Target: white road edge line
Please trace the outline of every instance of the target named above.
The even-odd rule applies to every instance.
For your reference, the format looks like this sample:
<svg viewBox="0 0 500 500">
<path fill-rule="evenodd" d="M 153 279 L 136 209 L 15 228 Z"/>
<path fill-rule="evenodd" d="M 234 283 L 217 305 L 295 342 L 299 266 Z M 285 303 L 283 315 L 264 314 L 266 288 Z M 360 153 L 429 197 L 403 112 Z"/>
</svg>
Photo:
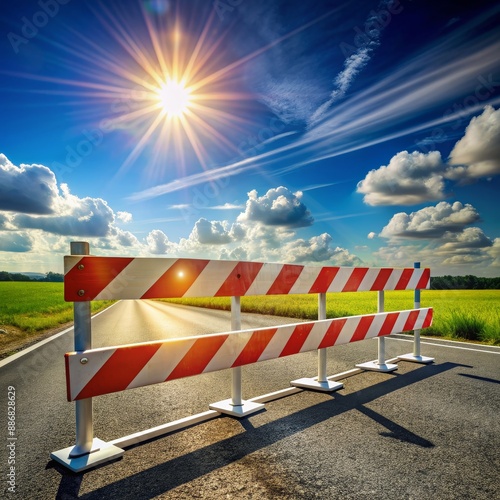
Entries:
<svg viewBox="0 0 500 500">
<path fill-rule="evenodd" d="M 14 361 L 49 342 L 52 341 L 69 332 L 75 328 L 72 326 L 60 332 L 41 341 L 36 343 L 31 346 L 12 355 L 0 361 L 0 368 Z M 116 303 L 113 304 L 92 316 L 92 319 L 103 313 L 113 307 Z"/>
<path fill-rule="evenodd" d="M 446 348 L 465 350 L 479 352 L 488 353 L 493 354 L 500 355 L 500 352 L 496 352 L 487 350 L 470 348 L 466 347 L 454 346 L 444 344 L 440 344 L 431 342 L 421 342 L 421 344 L 436 346 Z M 413 340 L 407 339 L 403 339 L 390 336 L 385 337 L 393 340 L 407 342 L 412 342 L 413 344 Z"/>
</svg>

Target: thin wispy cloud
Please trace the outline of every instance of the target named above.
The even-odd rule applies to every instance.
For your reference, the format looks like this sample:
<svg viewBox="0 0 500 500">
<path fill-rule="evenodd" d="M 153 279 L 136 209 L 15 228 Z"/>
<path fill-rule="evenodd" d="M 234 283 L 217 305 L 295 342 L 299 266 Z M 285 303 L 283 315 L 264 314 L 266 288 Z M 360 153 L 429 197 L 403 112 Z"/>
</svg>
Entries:
<svg viewBox="0 0 500 500">
<path fill-rule="evenodd" d="M 296 135 L 288 143 L 254 156 L 223 166 L 195 174 L 133 194 L 129 199 L 135 201 L 144 200 L 249 171 L 273 166 L 273 174 L 280 175 L 326 159 L 335 157 L 373 145 L 461 120 L 465 120 L 471 114 L 482 110 L 486 104 L 499 104 L 500 97 L 493 95 L 498 83 L 492 79 L 491 72 L 497 67 L 500 44 L 495 33 L 489 32 L 477 37 L 472 43 L 467 35 L 478 27 L 485 18 L 500 11 L 500 7 L 494 7 L 490 12 L 470 21 L 450 36 L 409 58 L 407 63 L 382 77 L 366 89 L 336 104 L 334 109 L 327 110 L 322 120 L 300 135 Z M 484 100 L 476 99 L 475 104 L 464 107 L 462 103 L 470 90 L 471 82 L 482 88 Z M 418 121 L 429 112 L 442 108 L 441 117 Z M 277 161 L 288 166 L 276 169 Z M 457 102 L 457 107 L 450 107 L 449 102 Z"/>
<path fill-rule="evenodd" d="M 316 222 L 323 222 L 339 220 L 349 218 L 364 216 L 371 214 L 372 212 L 365 211 L 365 212 L 354 213 L 350 214 L 336 215 L 330 215 L 330 214 L 322 216 L 321 214 L 316 216 L 315 218 Z"/>
<path fill-rule="evenodd" d="M 301 188 L 302 193 L 303 192 L 312 191 L 312 190 L 321 189 L 329 187 L 340 184 L 342 182 L 346 182 L 344 181 L 338 182 L 334 182 L 321 184 L 317 184 L 308 186 Z"/>
<path fill-rule="evenodd" d="M 219 205 L 215 206 L 207 207 L 208 210 L 223 210 L 221 211 L 228 210 L 243 210 L 245 207 L 245 205 L 240 205 L 228 203 L 223 204 L 225 205 Z"/>
<path fill-rule="evenodd" d="M 344 70 L 339 73 L 335 80 L 336 88 L 332 91 L 330 99 L 319 107 L 312 115 L 309 121 L 309 127 L 320 121 L 331 105 L 343 97 L 361 70 L 367 65 L 371 58 L 371 52 L 378 43 L 373 42 L 372 46 L 359 48 L 356 53 L 347 58 L 344 64 Z"/>
</svg>

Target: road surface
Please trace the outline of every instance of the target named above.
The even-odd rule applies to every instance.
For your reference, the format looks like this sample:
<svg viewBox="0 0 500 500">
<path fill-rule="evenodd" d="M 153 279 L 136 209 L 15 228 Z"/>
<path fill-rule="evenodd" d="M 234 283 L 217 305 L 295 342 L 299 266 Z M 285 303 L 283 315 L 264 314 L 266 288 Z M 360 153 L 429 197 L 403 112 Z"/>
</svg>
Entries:
<svg viewBox="0 0 500 500">
<path fill-rule="evenodd" d="M 15 441 L 9 440 L 6 403 L 1 405 L 5 444 L 2 448 L 2 492 L 5 498 L 40 499 L 151 499 L 232 498 L 347 499 L 500 498 L 500 348 L 425 339 L 421 354 L 437 358 L 435 364 L 424 366 L 400 361 L 398 371 L 391 374 L 367 372 L 345 379 L 345 388 L 333 394 L 306 391 L 266 404 L 266 410 L 240 420 L 227 417 L 218 418 L 128 449 L 121 460 L 81 474 L 72 474 L 49 459 L 49 453 L 74 444 L 74 404 L 66 402 L 63 354 L 74 349 L 72 330 L 16 358 L 0 363 L 2 398 L 5 403 L 15 391 Z M 108 441 L 207 410 L 209 404 L 230 397 L 230 372 L 222 371 L 94 398 L 95 437 Z M 121 301 L 92 319 L 94 347 L 122 344 L 230 330 L 229 312 L 191 308 L 150 301 Z M 289 380 L 316 374 L 316 353 L 306 353 L 243 367 L 243 397 L 250 398 L 289 387 Z M 328 349 L 328 373 L 334 375 L 376 357 L 376 341 L 369 340 Z M 283 318 L 243 314 L 242 328 L 283 324 Z M 405 335 L 387 339 L 387 358 L 413 350 Z M 9 463 L 15 458 L 15 493 L 8 492 Z"/>
</svg>

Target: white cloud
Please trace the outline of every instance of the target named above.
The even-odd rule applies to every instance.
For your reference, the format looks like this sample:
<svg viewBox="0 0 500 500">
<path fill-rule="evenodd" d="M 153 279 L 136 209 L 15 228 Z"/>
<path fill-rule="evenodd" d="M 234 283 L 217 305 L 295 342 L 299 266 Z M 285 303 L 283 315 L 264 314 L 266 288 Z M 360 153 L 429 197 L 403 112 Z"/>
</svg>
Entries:
<svg viewBox="0 0 500 500">
<path fill-rule="evenodd" d="M 452 233 L 456 233 L 462 231 L 466 226 L 479 220 L 479 215 L 475 208 L 469 204 L 464 205 L 458 201 L 452 204 L 445 202 L 441 202 L 434 206 L 430 206 L 409 214 L 402 212 L 395 214 L 384 228 L 380 234 L 381 237 L 393 239 L 395 238 L 412 239 L 434 239 L 443 237 L 447 232 Z"/>
<path fill-rule="evenodd" d="M 399 245 L 390 244 L 377 250 L 373 255 L 375 260 L 374 265 L 380 266 L 411 267 L 414 262 L 420 262 L 422 267 L 430 267 L 433 276 L 447 274 L 456 275 L 473 274 L 479 276 L 486 276 L 491 275 L 491 268 L 495 266 L 494 247 L 464 249 L 458 252 L 455 248 L 444 247 L 434 243 L 409 244 Z M 496 250 L 497 258 L 496 265 L 500 266 L 499 250 L 500 243 Z"/>
<path fill-rule="evenodd" d="M 162 255 L 166 254 L 171 253 L 175 246 L 171 243 L 166 235 L 160 230 L 152 230 L 148 235 L 146 239 L 147 246 L 147 250 L 152 254 L 157 255 Z"/>
<path fill-rule="evenodd" d="M 450 154 L 450 163 L 453 165 L 462 165 L 457 167 L 451 167 L 447 170 L 446 174 L 448 178 L 461 180 L 474 179 L 500 174 L 500 109 L 495 110 L 492 106 L 486 106 L 483 113 L 479 116 L 473 117 L 466 129 L 464 137 L 457 142 Z"/>
<path fill-rule="evenodd" d="M 347 250 L 339 247 L 331 246 L 332 238 L 327 232 L 320 235 L 312 237 L 307 240 L 303 239 L 295 239 L 286 243 L 283 247 L 282 252 L 284 262 L 297 263 L 328 263 L 328 265 L 347 266 L 353 266 L 361 264 L 361 260 Z"/>
<path fill-rule="evenodd" d="M 377 236 L 375 232 L 370 232 L 369 234 L 368 232 L 367 238 L 369 239 L 373 239 Z"/>
<path fill-rule="evenodd" d="M 230 233 L 229 223 L 226 221 L 209 221 L 205 218 L 201 218 L 196 222 L 189 239 L 191 239 L 205 245 L 220 245 L 229 243 L 232 239 Z"/>
<path fill-rule="evenodd" d="M 301 193 L 291 193 L 287 188 L 280 187 L 270 190 L 260 198 L 255 190 L 248 193 L 248 200 L 244 212 L 240 214 L 235 222 L 200 219 L 195 223 L 189 237 L 180 239 L 178 243 L 169 241 L 168 237 L 160 230 L 153 231 L 147 236 L 144 251 L 151 254 L 217 259 L 246 260 L 273 262 L 320 263 L 324 265 L 354 265 L 360 263 L 360 259 L 345 249 L 334 245 L 331 236 L 326 233 L 306 238 L 300 238 L 297 232 L 304 223 L 312 221 L 311 215 L 300 199 Z"/>
<path fill-rule="evenodd" d="M 133 217 L 131 213 L 122 211 L 118 211 L 116 214 L 116 218 L 120 221 L 124 223 L 128 223 L 132 221 Z"/>
<path fill-rule="evenodd" d="M 364 194 L 364 202 L 370 205 L 409 205 L 438 200 L 445 197 L 444 189 L 443 170 L 444 170 L 440 152 L 435 151 L 425 154 L 416 151 L 410 154 L 406 150 L 394 155 L 387 166 L 382 166 L 376 170 L 371 170 L 357 186 L 357 192 Z"/>
<path fill-rule="evenodd" d="M 94 248 L 120 252 L 132 248 L 140 248 L 140 244 L 135 235 L 128 231 L 124 231 L 116 226 L 117 221 L 125 223 L 132 221 L 132 215 L 127 212 L 114 212 L 104 199 L 90 197 L 80 198 L 70 193 L 69 187 L 65 184 L 58 186 L 53 171 L 42 165 L 23 165 L 16 167 L 4 155 L 0 153 L 0 178 L 4 183 L 0 185 L 0 219 L 1 243 L 0 250 L 14 252 L 35 252 L 46 256 L 48 250 L 55 254 L 60 251 L 66 253 L 69 247 L 69 237 L 87 238 Z"/>
<path fill-rule="evenodd" d="M 499 239 L 492 241 L 479 227 L 466 227 L 479 220 L 479 215 L 474 207 L 457 202 L 452 204 L 441 202 L 435 206 L 431 206 L 410 214 L 403 213 L 395 214 L 379 235 L 388 239 L 388 246 L 380 248 L 373 254 L 375 265 L 408 266 L 414 261 L 419 261 L 427 267 L 431 267 L 433 275 L 450 274 L 475 274 L 481 276 L 491 274 L 491 267 L 500 260 Z"/>
<path fill-rule="evenodd" d="M 444 234 L 443 239 L 445 242 L 440 248 L 441 253 L 442 252 L 471 253 L 474 249 L 492 247 L 493 243 L 490 238 L 485 235 L 482 229 L 476 227 L 464 228 L 460 233 L 452 233 L 448 232 Z"/>
<path fill-rule="evenodd" d="M 275 189 L 269 189 L 264 196 L 259 197 L 256 190 L 249 191 L 245 212 L 238 217 L 238 221 L 250 221 L 259 222 L 265 225 L 291 227 L 301 227 L 310 226 L 313 222 L 313 218 L 305 205 L 301 202 L 302 194 L 300 191 L 295 193 L 290 192 L 286 187 L 281 186 Z"/>
<path fill-rule="evenodd" d="M 112 228 L 111 232 L 112 240 L 114 240 L 117 245 L 124 247 L 135 247 L 139 245 L 139 241 L 135 235 L 129 231 L 124 231 L 118 228 Z"/>
<path fill-rule="evenodd" d="M 111 230 L 115 220 L 114 212 L 103 199 L 86 197 L 82 199 L 72 195 L 66 185 L 61 185 L 62 195 L 54 199 L 54 212 L 50 215 L 41 215 L 37 216 L 24 214 L 17 215 L 13 218 L 13 222 L 17 227 L 25 229 L 36 229 L 55 234 L 88 237 L 103 237 L 111 234 Z"/>
<path fill-rule="evenodd" d="M 224 203 L 226 204 L 209 207 L 211 210 L 240 210 L 244 208 L 244 206 L 230 203 Z"/>
<path fill-rule="evenodd" d="M 466 129 L 464 136 L 455 145 L 450 155 L 449 164 L 442 162 L 440 151 L 432 151 L 426 154 L 418 152 L 409 153 L 405 151 L 396 154 L 387 165 L 370 171 L 363 180 L 358 183 L 357 192 L 364 194 L 364 202 L 370 205 L 411 205 L 445 198 L 445 180 L 471 181 L 476 179 L 500 174 L 500 109 L 496 110 L 491 106 L 486 106 L 482 114 L 473 118 Z"/>
<path fill-rule="evenodd" d="M 51 214 L 54 209 L 54 203 L 58 196 L 58 189 L 55 175 L 50 169 L 42 165 L 35 164 L 31 165 L 22 164 L 18 167 L 11 163 L 4 154 L 0 154 L 0 210 L 7 211 L 30 214 Z"/>
</svg>

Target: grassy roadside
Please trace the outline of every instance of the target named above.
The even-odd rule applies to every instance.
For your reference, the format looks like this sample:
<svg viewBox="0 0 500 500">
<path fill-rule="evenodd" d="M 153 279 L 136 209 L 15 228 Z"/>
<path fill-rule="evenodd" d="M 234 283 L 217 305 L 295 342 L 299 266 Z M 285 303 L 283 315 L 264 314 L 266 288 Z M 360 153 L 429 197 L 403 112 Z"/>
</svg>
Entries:
<svg viewBox="0 0 500 500">
<path fill-rule="evenodd" d="M 65 302 L 63 296 L 63 283 L 9 282 L 0 282 L 0 358 L 10 354 L 18 349 L 56 332 L 70 325 L 73 320 L 73 304 Z M 95 313 L 109 306 L 113 301 L 92 302 L 92 313 Z"/>
<path fill-rule="evenodd" d="M 447 339 L 475 341 L 493 345 L 500 345 L 500 312 L 498 306 L 500 302 L 500 290 L 422 290 L 421 295 L 421 307 L 434 307 L 434 318 L 433 327 L 423 330 L 422 335 L 441 337 Z M 317 319 L 317 295 L 288 295 L 286 296 L 264 296 L 242 297 L 241 302 L 242 311 L 305 319 Z M 327 294 L 327 318 L 372 313 L 377 311 L 377 292 L 353 292 L 343 293 Z M 413 291 L 390 291 L 385 293 L 385 310 L 389 311 L 409 309 L 413 308 Z M 190 298 L 188 299 L 164 299 L 171 302 L 218 309 L 230 310 L 230 298 Z"/>
</svg>

